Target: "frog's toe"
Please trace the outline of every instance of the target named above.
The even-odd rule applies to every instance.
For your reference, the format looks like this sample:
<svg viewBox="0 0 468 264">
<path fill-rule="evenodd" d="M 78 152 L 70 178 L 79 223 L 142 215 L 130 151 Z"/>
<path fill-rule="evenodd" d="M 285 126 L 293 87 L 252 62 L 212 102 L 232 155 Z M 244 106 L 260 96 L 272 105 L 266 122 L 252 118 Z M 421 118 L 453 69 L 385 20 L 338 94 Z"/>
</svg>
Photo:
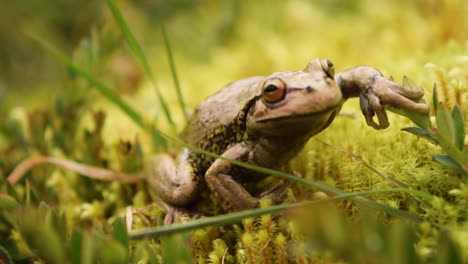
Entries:
<svg viewBox="0 0 468 264">
<path fill-rule="evenodd" d="M 375 129 L 383 129 L 389 126 L 388 118 L 385 109 L 380 100 L 377 96 L 371 93 L 365 94 L 361 93 L 360 98 L 360 103 L 361 109 L 366 121 L 367 125 L 372 127 Z M 373 118 L 376 114 L 378 119 L 379 123 L 376 123 Z"/>
<path fill-rule="evenodd" d="M 401 84 L 394 83 L 393 87 L 392 85 L 392 90 L 401 95 L 407 98 L 414 100 L 421 98 L 424 96 L 424 91 L 422 88 L 414 89 L 410 89 L 400 85 Z"/>
<path fill-rule="evenodd" d="M 424 103 L 417 103 L 395 92 L 391 92 L 387 94 L 386 93 L 385 102 L 386 103 L 393 106 L 407 110 L 423 113 L 428 113 L 429 111 L 429 105 Z"/>
<path fill-rule="evenodd" d="M 424 91 L 422 88 L 414 89 L 405 87 L 397 83 L 393 82 L 393 79 L 385 79 L 384 77 L 378 76 L 374 81 L 373 86 L 377 88 L 383 88 L 383 90 L 388 90 L 392 92 L 396 93 L 404 97 L 414 100 L 421 98 L 424 96 Z"/>
<path fill-rule="evenodd" d="M 384 111 L 382 112 L 377 112 L 376 111 L 379 122 L 380 123 L 375 122 L 372 116 L 366 115 L 365 116 L 366 122 L 368 126 L 370 126 L 375 129 L 378 130 L 387 128 L 389 125 L 388 119 L 386 117 L 386 112 Z M 382 117 L 385 116 L 385 118 Z"/>
</svg>

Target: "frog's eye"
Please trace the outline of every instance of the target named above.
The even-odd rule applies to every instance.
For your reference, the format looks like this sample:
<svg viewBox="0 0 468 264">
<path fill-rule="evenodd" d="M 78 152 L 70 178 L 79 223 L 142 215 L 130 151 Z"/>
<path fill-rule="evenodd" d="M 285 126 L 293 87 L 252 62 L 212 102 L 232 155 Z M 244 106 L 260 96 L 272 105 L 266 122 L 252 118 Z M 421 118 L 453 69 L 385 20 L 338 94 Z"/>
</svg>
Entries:
<svg viewBox="0 0 468 264">
<path fill-rule="evenodd" d="M 272 78 L 264 83 L 263 89 L 262 92 L 262 98 L 268 103 L 275 103 L 283 99 L 286 93 L 286 87 L 285 83 L 278 78 Z"/>
<path fill-rule="evenodd" d="M 321 59 L 321 66 L 322 68 L 329 77 L 332 78 L 334 77 L 334 67 L 332 63 L 329 60 Z"/>
</svg>

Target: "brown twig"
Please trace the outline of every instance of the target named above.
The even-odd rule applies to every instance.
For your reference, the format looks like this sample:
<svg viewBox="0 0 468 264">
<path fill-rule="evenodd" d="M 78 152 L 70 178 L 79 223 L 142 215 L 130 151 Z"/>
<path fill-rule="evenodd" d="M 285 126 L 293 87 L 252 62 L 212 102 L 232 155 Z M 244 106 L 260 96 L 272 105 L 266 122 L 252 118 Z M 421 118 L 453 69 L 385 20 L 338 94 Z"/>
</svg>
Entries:
<svg viewBox="0 0 468 264">
<path fill-rule="evenodd" d="M 91 178 L 104 181 L 111 181 L 115 180 L 130 183 L 135 183 L 141 180 L 142 176 L 135 174 L 128 174 L 92 166 L 81 164 L 77 162 L 70 160 L 58 158 L 50 157 L 39 156 L 27 159 L 21 162 L 13 171 L 8 177 L 7 180 L 10 184 L 14 184 L 23 178 L 27 171 L 38 165 L 46 163 L 50 163 L 58 166 L 64 168 L 74 171 Z"/>
</svg>

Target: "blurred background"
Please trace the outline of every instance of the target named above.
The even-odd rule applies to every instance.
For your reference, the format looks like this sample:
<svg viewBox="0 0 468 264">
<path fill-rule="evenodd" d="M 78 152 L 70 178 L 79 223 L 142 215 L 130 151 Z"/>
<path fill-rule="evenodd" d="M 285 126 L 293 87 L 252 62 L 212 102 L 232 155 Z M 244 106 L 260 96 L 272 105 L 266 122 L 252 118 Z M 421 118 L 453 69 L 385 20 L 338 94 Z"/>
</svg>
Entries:
<svg viewBox="0 0 468 264">
<path fill-rule="evenodd" d="M 361 64 L 370 65 L 397 76 L 405 74 L 412 67 L 423 67 L 426 62 L 443 63 L 443 51 L 451 43 L 464 49 L 468 37 L 466 0 L 391 0 L 358 0 L 354 1 L 336 0 L 314 1 L 299 0 L 281 1 L 244 1 L 224 0 L 214 1 L 192 0 L 151 1 L 147 0 L 133 1 L 117 1 L 135 36 L 142 45 L 164 90 L 173 91 L 168 65 L 160 30 L 159 21 L 165 21 L 186 99 L 192 107 L 204 97 L 231 81 L 250 76 L 268 74 L 275 71 L 301 69 L 311 58 L 322 57 L 331 60 L 339 70 Z M 46 40 L 71 56 L 94 35 L 96 53 L 80 59 L 96 68 L 95 74 L 107 76 L 113 88 L 126 93 L 135 94 L 144 86 L 141 82 L 144 78 L 104 1 L 38 0 L 5 1 L 0 12 L 0 86 L 4 96 L 8 96 L 17 105 L 45 106 L 51 102 L 50 95 L 62 92 L 69 77 L 66 68 L 28 36 L 34 34 Z"/>
</svg>

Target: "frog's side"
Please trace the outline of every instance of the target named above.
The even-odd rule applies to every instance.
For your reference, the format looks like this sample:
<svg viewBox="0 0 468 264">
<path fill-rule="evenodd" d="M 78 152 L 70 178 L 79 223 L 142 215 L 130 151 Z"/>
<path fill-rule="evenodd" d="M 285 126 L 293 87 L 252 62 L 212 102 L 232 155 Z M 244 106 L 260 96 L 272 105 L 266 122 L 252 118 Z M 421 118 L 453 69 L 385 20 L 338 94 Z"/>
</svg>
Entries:
<svg viewBox="0 0 468 264">
<path fill-rule="evenodd" d="M 366 66 L 356 67 L 335 76 L 333 66 L 329 61 L 321 59 L 313 59 L 303 71 L 278 72 L 266 77 L 254 77 L 234 82 L 201 103 L 196 109 L 183 134 L 185 141 L 190 144 L 225 157 L 272 169 L 280 168 L 301 150 L 309 138 L 326 128 L 331 123 L 346 99 L 359 96 L 362 110 L 369 125 L 377 129 L 386 128 L 388 124 L 384 104 L 420 112 L 427 112 L 429 106 L 411 101 L 423 97 L 423 90 L 408 90 L 396 83 L 384 78 L 376 69 Z M 246 181 L 257 180 L 265 175 L 233 165 L 221 159 L 216 159 L 185 149 L 174 163 L 170 156 L 164 154 L 156 157 L 148 168 L 147 175 L 151 175 L 147 180 L 152 191 L 166 203 L 176 206 L 184 206 L 195 201 L 205 181 L 225 210 L 240 210 L 255 207 L 258 199 L 250 195 L 241 184 Z M 376 113 L 379 123 L 372 121 Z"/>
</svg>

